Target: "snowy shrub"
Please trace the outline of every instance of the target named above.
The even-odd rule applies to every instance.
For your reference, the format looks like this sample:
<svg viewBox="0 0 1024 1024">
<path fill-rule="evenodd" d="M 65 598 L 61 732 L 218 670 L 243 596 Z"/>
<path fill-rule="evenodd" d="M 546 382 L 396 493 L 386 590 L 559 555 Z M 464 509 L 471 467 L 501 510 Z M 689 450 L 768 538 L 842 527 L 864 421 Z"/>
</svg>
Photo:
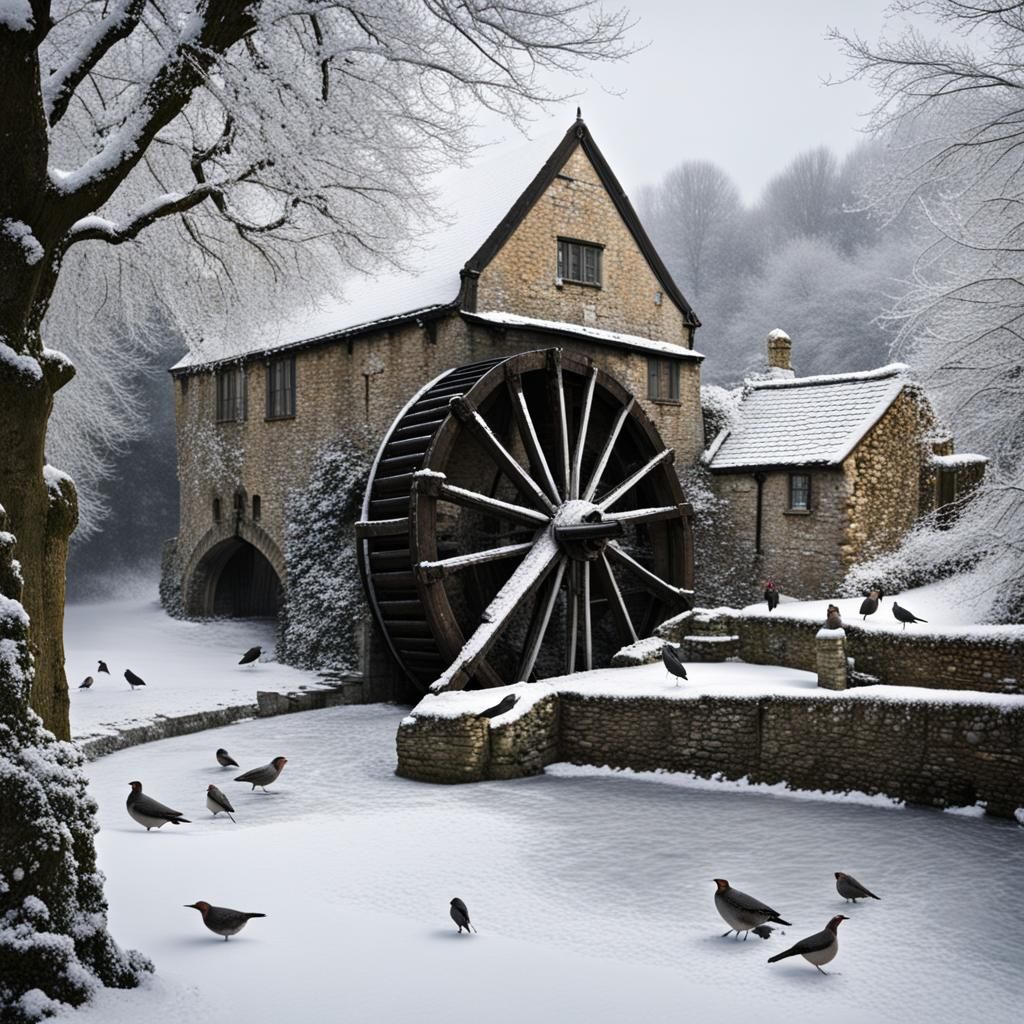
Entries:
<svg viewBox="0 0 1024 1024">
<path fill-rule="evenodd" d="M 307 487 L 291 491 L 287 505 L 285 556 L 288 574 L 287 592 L 279 623 L 278 656 L 282 661 L 305 669 L 329 668 L 341 671 L 356 671 L 359 661 L 358 628 L 368 614 L 357 563 L 354 531 L 369 471 L 369 459 L 364 451 L 345 438 L 327 444 L 317 455 Z"/>
<path fill-rule="evenodd" d="M 708 443 L 712 442 L 721 430 L 731 428 L 738 414 L 742 393 L 742 388 L 726 389 L 716 385 L 705 385 L 700 388 L 702 414 L 705 437 Z"/>
<path fill-rule="evenodd" d="M 11 558 L 13 536 L 0 532 L 0 898 L 0 1019 L 6 1024 L 26 1024 L 63 1009 L 62 1004 L 81 1005 L 101 986 L 134 987 L 152 965 L 138 953 L 121 951 L 107 931 L 103 876 L 97 869 L 94 842 L 96 805 L 88 793 L 82 754 L 71 744 L 57 741 L 28 706 L 34 670 L 28 639 L 28 618 L 19 600 L 21 583 Z M 0 508 L 0 530 L 5 517 Z"/>
</svg>

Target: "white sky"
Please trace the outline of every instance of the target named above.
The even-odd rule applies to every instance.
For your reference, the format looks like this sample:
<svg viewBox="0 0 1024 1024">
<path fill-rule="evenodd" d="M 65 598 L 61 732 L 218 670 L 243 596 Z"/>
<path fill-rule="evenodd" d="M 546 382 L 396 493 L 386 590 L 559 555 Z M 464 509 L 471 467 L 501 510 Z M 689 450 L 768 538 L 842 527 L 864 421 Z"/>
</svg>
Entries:
<svg viewBox="0 0 1024 1024">
<path fill-rule="evenodd" d="M 766 182 L 801 152 L 824 143 L 843 156 L 863 138 L 864 116 L 872 104 L 872 92 L 863 82 L 824 86 L 827 77 L 843 78 L 848 67 L 836 44 L 825 39 L 829 26 L 856 32 L 875 42 L 881 33 L 892 34 L 902 23 L 885 18 L 887 0 L 720 0 L 622 0 L 639 22 L 631 35 L 636 42 L 650 44 L 623 64 L 591 67 L 591 77 L 568 87 L 581 90 L 580 97 L 538 118 L 530 135 L 569 127 L 578 101 L 587 123 L 626 190 L 633 196 L 642 185 L 655 183 L 677 163 L 694 158 L 716 162 L 735 180 L 747 202 L 755 201 Z"/>
</svg>

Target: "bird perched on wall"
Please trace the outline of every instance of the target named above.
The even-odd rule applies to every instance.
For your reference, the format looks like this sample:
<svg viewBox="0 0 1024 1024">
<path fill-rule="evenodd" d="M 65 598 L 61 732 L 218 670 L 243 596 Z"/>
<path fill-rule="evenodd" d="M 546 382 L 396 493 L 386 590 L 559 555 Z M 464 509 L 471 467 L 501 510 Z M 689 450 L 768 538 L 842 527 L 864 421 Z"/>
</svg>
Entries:
<svg viewBox="0 0 1024 1024">
<path fill-rule="evenodd" d="M 200 910 L 205 926 L 215 933 L 224 937 L 226 942 L 230 936 L 240 932 L 248 921 L 254 918 L 265 918 L 266 914 L 253 912 L 243 912 L 229 908 L 213 906 L 205 901 L 198 901 L 193 904 L 184 906 Z"/>
<path fill-rule="evenodd" d="M 722 918 L 729 924 L 730 928 L 722 937 L 735 930 L 737 939 L 741 931 L 745 933 L 745 940 L 752 929 L 769 921 L 790 926 L 790 922 L 783 920 L 775 910 L 751 896 L 731 887 L 726 879 L 714 879 L 717 889 L 715 896 L 715 906 Z"/>
<path fill-rule="evenodd" d="M 217 786 L 210 784 L 208 786 L 206 803 L 208 808 L 215 816 L 220 813 L 226 813 L 230 820 L 234 821 L 232 814 L 235 810 L 226 796 Z"/>
<path fill-rule="evenodd" d="M 257 645 L 249 649 L 243 654 L 238 663 L 240 665 L 251 664 L 257 662 L 263 652 L 261 646 Z"/>
<path fill-rule="evenodd" d="M 492 719 L 512 709 L 518 701 L 518 695 L 511 693 L 505 696 L 499 703 L 475 715 L 477 719 Z"/>
<path fill-rule="evenodd" d="M 877 610 L 879 606 L 879 602 L 883 595 L 881 590 L 877 589 L 872 589 L 862 602 L 858 611 L 863 617 L 864 622 L 868 616 L 874 614 Z"/>
<path fill-rule="evenodd" d="M 124 673 L 124 677 L 128 682 L 132 691 L 137 687 L 146 685 L 145 681 L 140 677 L 129 669 L 126 669 Z"/>
<path fill-rule="evenodd" d="M 842 872 L 835 872 L 836 888 L 839 894 L 845 899 L 855 901 L 860 899 L 871 898 L 879 901 L 881 899 L 851 876 Z"/>
<path fill-rule="evenodd" d="M 106 664 L 103 660 L 98 660 L 98 667 L 97 671 L 100 673 L 110 674 L 108 668 Z"/>
<path fill-rule="evenodd" d="M 680 657 L 677 648 L 669 644 L 662 645 L 661 655 L 664 666 L 670 674 L 676 677 L 677 685 L 679 685 L 679 680 L 688 678 L 685 666 Z"/>
<path fill-rule="evenodd" d="M 825 624 L 825 628 L 834 630 L 843 628 L 843 624 L 838 606 L 830 604 L 827 610 L 827 616 Z"/>
<path fill-rule="evenodd" d="M 83 689 L 90 689 L 94 682 L 94 677 L 90 675 L 85 677 L 85 678 L 78 688 Z"/>
<path fill-rule="evenodd" d="M 904 631 L 907 624 L 910 623 L 922 622 L 926 623 L 928 621 L 916 616 L 907 609 L 901 607 L 895 600 L 893 603 L 893 614 L 895 618 L 903 624 Z"/>
<path fill-rule="evenodd" d="M 223 767 L 239 767 L 238 762 L 234 760 L 224 748 L 220 748 L 216 751 L 215 755 L 217 762 Z"/>
<path fill-rule="evenodd" d="M 768 959 L 769 964 L 791 956 L 800 955 L 814 965 L 821 973 L 826 974 L 820 965 L 830 962 L 838 953 L 838 941 L 837 932 L 840 922 L 850 919 L 843 915 L 837 915 L 830 920 L 824 930 L 801 940 L 787 950 Z"/>
<path fill-rule="evenodd" d="M 172 809 L 143 793 L 142 788 L 142 783 L 138 781 L 131 781 L 130 786 L 131 790 L 126 802 L 126 807 L 130 816 L 148 830 L 152 828 L 159 828 L 169 822 L 176 825 L 182 823 L 190 823 L 189 819 L 184 819 L 181 812 Z"/>
<path fill-rule="evenodd" d="M 252 784 L 252 792 L 258 786 L 264 790 L 277 779 L 287 762 L 287 758 L 278 755 L 270 763 L 250 770 L 237 777 L 233 781 L 248 782 Z"/>
<path fill-rule="evenodd" d="M 771 612 L 779 605 L 779 594 L 773 581 L 769 580 L 765 582 L 764 597 L 767 603 L 769 612 Z"/>
<path fill-rule="evenodd" d="M 464 901 L 459 898 L 453 898 L 450 902 L 450 915 L 452 919 L 458 926 L 458 934 L 461 934 L 463 928 L 466 929 L 467 934 L 477 930 L 471 924 L 468 910 Z"/>
</svg>

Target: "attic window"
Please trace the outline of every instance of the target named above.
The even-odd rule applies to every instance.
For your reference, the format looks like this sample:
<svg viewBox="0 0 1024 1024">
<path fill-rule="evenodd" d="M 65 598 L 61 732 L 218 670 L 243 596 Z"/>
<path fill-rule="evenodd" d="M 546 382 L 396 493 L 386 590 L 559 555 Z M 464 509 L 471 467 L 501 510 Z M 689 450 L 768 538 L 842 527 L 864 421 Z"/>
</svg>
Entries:
<svg viewBox="0 0 1024 1024">
<path fill-rule="evenodd" d="M 602 247 L 595 244 L 567 239 L 558 239 L 557 248 L 557 278 L 562 281 L 600 287 L 602 283 Z"/>
</svg>

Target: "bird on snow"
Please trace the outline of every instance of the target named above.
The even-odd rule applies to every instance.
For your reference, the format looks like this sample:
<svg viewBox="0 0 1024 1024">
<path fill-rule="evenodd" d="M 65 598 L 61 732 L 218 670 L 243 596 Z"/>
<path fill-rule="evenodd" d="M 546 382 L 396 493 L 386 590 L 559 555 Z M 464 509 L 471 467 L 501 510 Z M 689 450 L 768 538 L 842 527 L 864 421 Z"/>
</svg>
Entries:
<svg viewBox="0 0 1024 1024">
<path fill-rule="evenodd" d="M 518 701 L 517 694 L 511 693 L 505 696 L 499 703 L 475 715 L 477 719 L 492 719 L 512 709 Z"/>
<path fill-rule="evenodd" d="M 835 957 L 838 951 L 838 941 L 837 932 L 840 922 L 850 919 L 844 915 L 837 915 L 830 920 L 824 930 L 799 941 L 792 947 L 768 959 L 769 964 L 791 956 L 801 955 L 818 969 L 820 973 L 827 974 L 820 965 L 828 963 Z"/>
<path fill-rule="evenodd" d="M 751 929 L 769 922 L 790 925 L 790 923 L 782 919 L 776 911 L 753 897 L 731 887 L 726 879 L 714 879 L 717 889 L 715 896 L 715 906 L 721 916 L 731 927 L 722 937 L 726 936 L 734 930 L 738 940 L 740 931 L 747 933 L 744 937 L 746 939 Z"/>
<path fill-rule="evenodd" d="M 463 928 L 469 933 L 477 930 L 471 924 L 468 910 L 464 901 L 459 898 L 453 898 L 450 902 L 450 915 L 452 919 L 458 926 L 458 934 L 461 934 Z"/>
<path fill-rule="evenodd" d="M 903 624 L 903 630 L 908 623 L 927 622 L 927 621 L 916 616 L 907 609 L 901 607 L 898 603 L 894 601 L 892 610 L 895 618 Z"/>
<path fill-rule="evenodd" d="M 262 648 L 258 645 L 249 649 L 243 654 L 238 663 L 240 665 L 250 664 L 258 661 L 262 653 Z"/>
<path fill-rule="evenodd" d="M 224 937 L 226 942 L 230 936 L 238 933 L 251 918 L 264 918 L 266 914 L 253 912 L 244 912 L 228 908 L 213 906 L 205 901 L 199 901 L 185 907 L 200 910 L 205 925 L 208 929 Z"/>
<path fill-rule="evenodd" d="M 226 813 L 230 820 L 235 821 L 231 814 L 235 810 L 226 796 L 217 786 L 210 784 L 208 786 L 206 803 L 208 808 L 215 816 L 220 813 Z"/>
<path fill-rule="evenodd" d="M 78 688 L 83 689 L 89 689 L 93 684 L 94 680 L 93 676 L 90 675 L 85 677 L 85 678 Z"/>
<path fill-rule="evenodd" d="M 141 781 L 132 781 L 130 785 L 131 790 L 126 802 L 126 807 L 130 816 L 148 830 L 161 827 L 168 822 L 175 824 L 190 823 L 188 819 L 184 819 L 181 812 L 172 809 L 143 793 Z"/>
<path fill-rule="evenodd" d="M 222 767 L 239 767 L 238 762 L 234 760 L 224 748 L 219 748 L 215 754 L 216 759 Z"/>
<path fill-rule="evenodd" d="M 271 784 L 277 779 L 287 762 L 287 758 L 279 755 L 269 763 L 250 770 L 235 778 L 235 781 L 248 782 L 252 784 L 252 792 L 258 785 L 266 792 L 266 786 Z"/>
<path fill-rule="evenodd" d="M 676 677 L 678 686 L 678 679 L 687 680 L 687 672 L 676 648 L 669 644 L 662 645 L 661 655 L 664 666 L 670 674 Z"/>
<path fill-rule="evenodd" d="M 146 686 L 145 682 L 136 674 L 129 669 L 125 669 L 124 676 L 133 691 L 137 686 Z"/>
<path fill-rule="evenodd" d="M 835 872 L 836 888 L 839 894 L 845 899 L 855 901 L 859 899 L 869 898 L 880 900 L 877 896 L 848 874 L 841 872 Z"/>
<path fill-rule="evenodd" d="M 775 929 L 772 925 L 764 924 L 755 927 L 749 930 L 752 932 L 763 940 L 767 940 L 771 935 Z"/>
<path fill-rule="evenodd" d="M 838 606 L 830 604 L 827 610 L 827 616 L 825 624 L 825 628 L 833 630 L 844 628 Z"/>
<path fill-rule="evenodd" d="M 881 590 L 877 589 L 872 589 L 862 602 L 858 611 L 863 617 L 864 622 L 868 616 L 874 614 L 877 610 L 879 606 L 879 602 L 883 595 Z"/>
<path fill-rule="evenodd" d="M 779 605 L 779 594 L 773 581 L 769 580 L 765 582 L 764 597 L 767 603 L 769 612 L 771 612 Z"/>
<path fill-rule="evenodd" d="M 101 673 L 110 674 L 108 668 L 106 664 L 103 660 L 98 660 L 98 672 Z"/>
</svg>

